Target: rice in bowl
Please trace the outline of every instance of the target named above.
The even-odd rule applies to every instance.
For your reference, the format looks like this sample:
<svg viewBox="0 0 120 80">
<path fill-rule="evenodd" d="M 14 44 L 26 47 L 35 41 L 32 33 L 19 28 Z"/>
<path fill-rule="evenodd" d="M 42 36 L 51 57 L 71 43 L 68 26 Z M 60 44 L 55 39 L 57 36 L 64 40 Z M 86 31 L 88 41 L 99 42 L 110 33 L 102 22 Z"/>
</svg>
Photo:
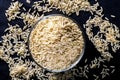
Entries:
<svg viewBox="0 0 120 80">
<path fill-rule="evenodd" d="M 47 16 L 40 20 L 39 21 L 32 30 L 29 37 L 29 48 L 31 52 L 31 54 L 33 58 L 37 63 L 37 64 L 50 71 L 56 72 L 60 72 L 65 71 L 73 67 L 78 63 L 82 56 L 84 52 L 85 44 L 84 37 L 82 32 L 78 25 L 74 21 L 69 18 L 62 15 L 59 15 L 55 14 L 53 15 Z"/>
</svg>

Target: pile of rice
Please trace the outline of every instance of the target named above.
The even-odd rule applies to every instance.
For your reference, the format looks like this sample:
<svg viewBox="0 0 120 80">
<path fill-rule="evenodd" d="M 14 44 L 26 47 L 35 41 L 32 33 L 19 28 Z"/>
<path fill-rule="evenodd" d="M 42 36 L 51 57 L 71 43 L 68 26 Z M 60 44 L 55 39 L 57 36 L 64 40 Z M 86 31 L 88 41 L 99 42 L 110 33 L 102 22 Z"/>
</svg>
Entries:
<svg viewBox="0 0 120 80">
<path fill-rule="evenodd" d="M 6 11 L 5 14 L 8 21 L 8 27 L 5 31 L 5 33 L 2 37 L 2 41 L 0 41 L 0 58 L 6 62 L 7 63 L 8 63 L 10 74 L 12 80 L 24 80 L 22 79 L 28 80 L 32 79 L 31 80 L 35 77 L 39 80 L 75 80 L 76 78 L 77 77 L 81 79 L 97 80 L 106 79 L 107 76 L 113 74 L 117 69 L 111 61 L 111 58 L 114 58 L 112 53 L 108 51 L 111 50 L 115 53 L 120 49 L 120 30 L 116 25 L 112 23 L 107 19 L 103 13 L 104 8 L 103 10 L 102 6 L 100 6 L 98 0 L 94 0 L 97 2 L 93 4 L 89 4 L 89 2 L 93 2 L 93 0 L 92 1 L 82 0 L 42 0 L 38 1 L 26 0 L 26 2 L 31 4 L 28 9 L 28 5 L 24 4 L 19 1 L 12 0 L 11 4 L 10 5 Z M 99 52 L 101 53 L 99 56 L 98 52 L 91 53 L 93 54 L 97 54 L 97 56 L 88 56 L 91 58 L 86 57 L 82 59 L 82 60 L 84 64 L 81 64 L 63 73 L 54 74 L 54 73 L 47 72 L 28 57 L 30 57 L 28 49 L 27 40 L 28 42 L 28 37 L 30 33 L 31 26 L 38 20 L 43 17 L 46 12 L 54 11 L 54 9 L 58 9 L 64 13 L 62 14 L 65 14 L 69 15 L 73 13 L 75 13 L 80 16 L 79 11 L 83 10 L 85 11 L 89 11 L 91 14 L 90 18 L 86 21 L 85 27 L 86 33 L 89 39 L 94 45 Z M 16 19 L 20 20 L 20 23 L 24 23 L 24 26 L 21 27 L 21 24 L 16 23 Z M 94 31 L 94 27 L 98 29 L 97 35 Z M 111 17 L 116 17 L 112 15 L 111 15 Z M 15 25 L 13 24 L 11 23 L 15 23 Z M 86 53 L 86 55 L 88 54 L 90 53 Z M 106 19 L 103 18 L 105 17 Z M 107 46 L 110 45 L 109 47 Z M 17 57 L 12 57 L 15 56 Z"/>
<path fill-rule="evenodd" d="M 82 33 L 77 24 L 72 21 L 71 19 L 61 16 L 50 16 L 49 18 L 42 20 L 38 23 L 32 31 L 30 35 L 29 41 L 29 45 L 32 55 L 36 62 L 45 68 L 49 69 L 50 70 L 61 70 L 69 68 L 80 56 L 83 50 L 84 46 L 84 41 Z"/>
<path fill-rule="evenodd" d="M 110 51 L 110 50 L 116 53 L 120 48 L 120 39 L 119 41 L 120 37 L 120 33 L 119 29 L 116 25 L 112 24 L 107 20 L 106 19 L 102 19 L 102 17 L 97 16 L 99 15 L 94 15 L 96 16 L 92 18 L 90 17 L 89 19 L 86 23 L 85 25 L 86 31 L 87 34 L 92 43 L 94 44 L 97 49 L 102 55 L 103 57 L 109 61 L 111 61 L 109 60 L 114 57 L 112 55 Z M 96 33 L 92 31 L 95 29 L 96 29 Z"/>
<path fill-rule="evenodd" d="M 51 6 L 55 6 L 55 8 L 59 9 L 64 13 L 68 14 L 69 15 L 73 13 L 77 13 L 75 14 L 79 15 L 79 11 L 81 10 L 85 10 L 85 12 L 88 8 L 89 10 L 90 4 L 88 1 L 89 0 L 48 0 L 48 1 Z"/>
</svg>

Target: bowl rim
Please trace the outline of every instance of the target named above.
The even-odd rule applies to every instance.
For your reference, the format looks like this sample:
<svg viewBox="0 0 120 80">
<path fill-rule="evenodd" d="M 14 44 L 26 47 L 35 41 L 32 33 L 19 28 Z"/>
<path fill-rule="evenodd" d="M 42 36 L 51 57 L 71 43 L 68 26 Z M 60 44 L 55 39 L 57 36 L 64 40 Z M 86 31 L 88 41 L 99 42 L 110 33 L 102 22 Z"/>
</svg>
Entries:
<svg viewBox="0 0 120 80">
<path fill-rule="evenodd" d="M 37 65 L 46 70 L 50 72 L 53 72 L 58 73 L 67 71 L 71 69 L 77 65 L 81 60 L 85 52 L 86 45 L 86 41 L 84 32 L 82 28 L 77 21 L 72 18 L 62 14 L 50 14 L 45 16 L 44 16 L 37 21 L 36 21 L 34 25 L 33 23 L 32 29 L 31 27 L 30 32 L 28 36 L 28 44 L 27 42 L 28 46 L 28 50 L 30 55 L 32 59 Z M 79 56 L 75 62 L 74 62 L 68 67 L 64 69 L 58 70 L 51 70 L 47 68 L 44 67 L 37 62 L 34 58 L 30 49 L 29 42 L 30 44 L 30 36 L 33 29 L 35 29 L 37 24 L 42 20 L 48 19 L 48 18 L 53 16 L 60 16 L 65 17 L 71 20 L 75 23 L 76 23 L 76 24 L 82 33 L 82 35 L 84 43 L 83 46 L 84 44 L 82 51 L 81 51 Z"/>
</svg>

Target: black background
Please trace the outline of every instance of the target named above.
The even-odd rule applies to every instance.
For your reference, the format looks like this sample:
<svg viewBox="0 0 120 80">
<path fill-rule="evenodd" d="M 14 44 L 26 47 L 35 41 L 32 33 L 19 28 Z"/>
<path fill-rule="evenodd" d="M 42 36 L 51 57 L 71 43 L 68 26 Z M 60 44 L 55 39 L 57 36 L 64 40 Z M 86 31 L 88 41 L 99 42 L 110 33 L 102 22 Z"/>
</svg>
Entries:
<svg viewBox="0 0 120 80">
<path fill-rule="evenodd" d="M 120 30 L 120 0 L 98 0 L 100 5 L 103 7 L 104 13 L 107 18 L 109 18 L 110 22 L 112 22 L 112 23 L 117 25 L 119 28 Z M 10 5 L 11 0 L 0 0 L 0 40 L 2 40 L 1 36 L 4 34 L 4 30 L 8 27 L 7 22 L 8 24 L 7 18 L 5 16 L 5 10 L 7 10 Z M 116 66 L 116 70 L 114 74 L 112 74 L 104 79 L 105 80 L 120 80 L 120 49 L 116 54 L 112 54 L 114 55 L 114 57 L 110 63 L 107 65 L 114 65 Z M 90 59 L 94 59 L 95 56 L 99 56 L 99 53 L 95 48 L 92 43 L 88 40 L 87 35 L 86 36 L 86 48 L 85 53 L 81 61 L 80 64 L 85 64 L 81 62 L 83 61 L 82 60 L 84 60 L 86 58 Z M 0 80 L 9 80 L 11 79 L 9 75 L 9 71 L 8 64 L 1 60 L 0 61 Z M 77 15 L 73 14 L 69 17 L 71 17 L 76 20 L 80 25 L 81 23 L 81 28 L 83 23 L 84 25 L 89 16 L 89 13 L 87 12 L 80 12 L 80 16 L 75 16 Z M 24 3 L 24 5 L 29 8 L 30 8 L 30 7 L 34 1 L 38 1 L 36 0 L 31 0 L 32 2 L 31 4 L 27 4 L 26 1 L 27 0 L 17 0 L 19 1 L 23 3 Z M 62 12 L 54 11 L 51 13 L 60 13 Z M 94 3 L 94 0 L 89 0 L 90 3 Z M 113 18 L 109 15 L 114 15 L 117 17 Z M 82 78 L 79 80 L 83 80 Z M 89 79 L 87 80 L 91 80 L 93 79 Z M 47 14 L 49 14 L 48 12 Z M 18 23 L 17 21 L 16 23 Z"/>
</svg>

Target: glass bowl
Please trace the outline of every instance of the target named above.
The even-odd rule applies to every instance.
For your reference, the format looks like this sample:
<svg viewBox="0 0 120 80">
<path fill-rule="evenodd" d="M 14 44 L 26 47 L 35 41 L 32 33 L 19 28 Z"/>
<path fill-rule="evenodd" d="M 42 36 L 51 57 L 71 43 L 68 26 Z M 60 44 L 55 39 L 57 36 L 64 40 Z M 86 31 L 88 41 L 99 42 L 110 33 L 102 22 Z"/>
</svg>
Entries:
<svg viewBox="0 0 120 80">
<path fill-rule="evenodd" d="M 30 32 L 28 39 L 28 45 L 30 53 L 30 54 L 32 58 L 35 62 L 35 63 L 41 67 L 42 68 L 48 71 L 53 72 L 64 72 L 68 70 L 69 70 L 77 65 L 80 61 L 83 56 L 85 49 L 86 41 L 85 40 L 85 36 L 83 31 L 80 25 L 73 19 L 64 15 L 60 14 L 51 14 L 46 16 L 45 16 L 37 21 L 34 25 Z M 31 52 L 29 44 L 30 42 L 30 36 L 32 31 L 41 20 L 44 20 L 50 17 L 52 17 L 53 16 L 60 16 L 65 17 L 71 20 L 75 23 L 76 23 L 80 30 L 81 30 L 84 42 L 83 48 L 81 53 L 80 54 L 79 58 L 77 58 L 77 59 L 74 63 L 70 65 L 70 67 L 64 69 L 58 70 L 52 70 L 44 67 L 37 62 L 34 58 Z"/>
</svg>

